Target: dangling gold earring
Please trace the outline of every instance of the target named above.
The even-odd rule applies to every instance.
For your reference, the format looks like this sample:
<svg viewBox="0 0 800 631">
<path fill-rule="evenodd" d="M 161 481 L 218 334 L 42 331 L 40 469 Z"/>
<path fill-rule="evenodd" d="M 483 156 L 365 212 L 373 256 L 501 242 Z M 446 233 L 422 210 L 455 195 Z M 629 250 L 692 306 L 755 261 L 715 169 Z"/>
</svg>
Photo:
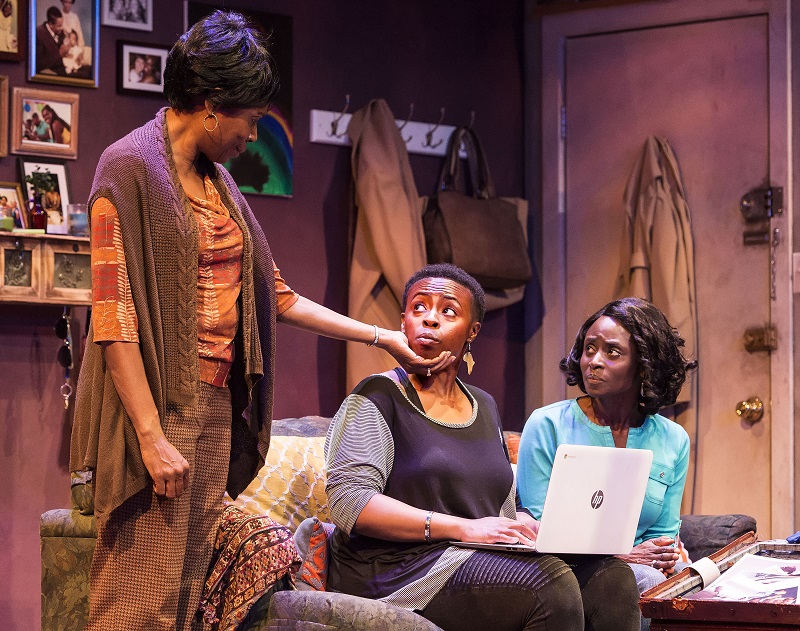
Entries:
<svg viewBox="0 0 800 631">
<path fill-rule="evenodd" d="M 207 114 L 203 121 L 203 127 L 206 132 L 210 133 L 216 130 L 219 124 L 218 119 L 212 111 L 211 113 Z M 214 121 L 214 126 L 210 130 L 207 126 L 207 120 L 212 117 Z"/>
<path fill-rule="evenodd" d="M 471 352 L 471 343 L 468 342 L 468 347 L 467 351 L 463 354 L 463 360 L 467 366 L 468 375 L 471 375 L 475 362 L 473 356 Z"/>
</svg>

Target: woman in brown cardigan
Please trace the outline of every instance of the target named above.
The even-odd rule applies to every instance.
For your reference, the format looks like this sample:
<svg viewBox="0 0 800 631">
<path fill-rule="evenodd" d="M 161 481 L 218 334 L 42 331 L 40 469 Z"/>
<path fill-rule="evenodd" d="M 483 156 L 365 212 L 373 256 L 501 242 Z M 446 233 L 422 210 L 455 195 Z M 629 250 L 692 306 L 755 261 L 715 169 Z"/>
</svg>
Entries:
<svg viewBox="0 0 800 631">
<path fill-rule="evenodd" d="M 70 469 L 92 479 L 99 532 L 90 575 L 90 631 L 185 629 L 200 627 L 196 612 L 226 489 L 234 497 L 247 486 L 263 462 L 269 442 L 272 406 L 275 319 L 320 334 L 384 348 L 412 371 L 424 372 L 453 361 L 448 353 L 425 361 L 410 350 L 402 333 L 355 321 L 297 295 L 283 282 L 258 222 L 222 163 L 244 151 L 247 142 L 256 140 L 257 121 L 266 115 L 279 85 L 264 35 L 238 14 L 218 11 L 194 25 L 172 48 L 165 67 L 165 93 L 170 105 L 149 122 L 107 148 L 99 162 L 90 198 L 92 227 L 93 325 L 78 387 Z"/>
</svg>

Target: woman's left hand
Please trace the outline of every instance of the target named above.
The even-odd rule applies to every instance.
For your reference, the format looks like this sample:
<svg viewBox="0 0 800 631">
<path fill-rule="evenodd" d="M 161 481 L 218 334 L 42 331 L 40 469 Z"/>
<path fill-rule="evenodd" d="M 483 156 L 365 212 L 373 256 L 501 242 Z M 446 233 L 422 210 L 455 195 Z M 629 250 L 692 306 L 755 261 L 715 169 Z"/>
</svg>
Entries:
<svg viewBox="0 0 800 631">
<path fill-rule="evenodd" d="M 380 329 L 379 340 L 377 346 L 390 353 L 409 374 L 424 374 L 428 372 L 437 372 L 449 366 L 454 362 L 455 358 L 450 351 L 443 351 L 436 358 L 426 359 L 416 354 L 409 346 L 406 336 L 400 331 L 394 331 L 386 329 Z"/>
<path fill-rule="evenodd" d="M 661 571 L 667 575 L 674 573 L 674 567 L 679 555 L 674 546 L 675 540 L 670 537 L 665 536 L 645 541 L 634 547 L 631 553 L 627 555 L 619 555 L 621 559 L 629 563 L 634 563 L 651 566 Z"/>
</svg>

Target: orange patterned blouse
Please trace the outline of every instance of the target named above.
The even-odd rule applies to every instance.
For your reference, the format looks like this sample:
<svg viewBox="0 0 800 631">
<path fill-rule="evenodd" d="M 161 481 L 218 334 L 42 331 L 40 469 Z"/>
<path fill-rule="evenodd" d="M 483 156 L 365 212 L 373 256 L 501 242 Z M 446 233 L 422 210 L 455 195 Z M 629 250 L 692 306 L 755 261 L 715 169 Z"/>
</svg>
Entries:
<svg viewBox="0 0 800 631">
<path fill-rule="evenodd" d="M 241 287 L 241 260 L 243 248 L 243 234 L 222 203 L 219 193 L 206 175 L 204 182 L 208 209 L 192 203 L 198 227 L 197 323 L 201 381 L 218 386 L 226 385 L 233 358 L 233 340 L 238 326 L 239 316 L 238 300 Z M 93 205 L 91 215 L 92 312 L 95 341 L 121 341 L 138 343 L 138 324 L 126 268 L 119 220 L 115 206 L 106 198 L 98 198 Z M 274 267 L 277 307 L 277 313 L 283 313 L 297 301 L 298 295 L 283 281 L 278 268 Z"/>
</svg>

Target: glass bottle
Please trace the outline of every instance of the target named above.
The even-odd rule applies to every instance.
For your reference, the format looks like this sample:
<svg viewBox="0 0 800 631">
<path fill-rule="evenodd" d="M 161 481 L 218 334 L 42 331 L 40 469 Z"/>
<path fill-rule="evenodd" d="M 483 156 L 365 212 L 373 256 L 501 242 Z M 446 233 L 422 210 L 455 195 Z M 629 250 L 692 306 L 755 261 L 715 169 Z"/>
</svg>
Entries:
<svg viewBox="0 0 800 631">
<path fill-rule="evenodd" d="M 47 214 L 44 210 L 41 203 L 41 193 L 36 192 L 28 203 L 31 222 L 30 228 L 41 229 L 46 229 L 47 223 Z"/>
</svg>

